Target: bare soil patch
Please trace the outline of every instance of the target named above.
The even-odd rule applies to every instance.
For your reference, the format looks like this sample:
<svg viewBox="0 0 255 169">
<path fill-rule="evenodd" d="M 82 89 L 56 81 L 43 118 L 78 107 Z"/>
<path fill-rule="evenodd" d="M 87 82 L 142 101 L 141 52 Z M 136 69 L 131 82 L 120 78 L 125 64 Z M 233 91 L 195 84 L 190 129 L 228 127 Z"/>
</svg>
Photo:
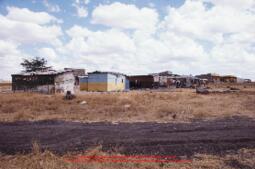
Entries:
<svg viewBox="0 0 255 169">
<path fill-rule="evenodd" d="M 235 152 L 242 148 L 255 148 L 255 135 L 254 130 L 255 124 L 254 120 L 243 118 L 236 118 L 232 118 L 209 121 L 195 121 L 191 123 L 139 123 L 122 123 L 118 124 L 104 123 L 81 123 L 75 122 L 53 121 L 24 122 L 0 123 L 0 152 L 7 154 L 24 153 L 29 153 L 32 149 L 32 143 L 37 142 L 43 150 L 48 150 L 60 154 L 64 154 L 68 152 L 82 152 L 92 147 L 101 146 L 103 151 L 110 152 L 114 152 L 126 154 L 152 154 L 186 156 L 192 156 L 196 153 L 212 154 L 217 155 L 223 155 L 227 152 Z"/>
</svg>

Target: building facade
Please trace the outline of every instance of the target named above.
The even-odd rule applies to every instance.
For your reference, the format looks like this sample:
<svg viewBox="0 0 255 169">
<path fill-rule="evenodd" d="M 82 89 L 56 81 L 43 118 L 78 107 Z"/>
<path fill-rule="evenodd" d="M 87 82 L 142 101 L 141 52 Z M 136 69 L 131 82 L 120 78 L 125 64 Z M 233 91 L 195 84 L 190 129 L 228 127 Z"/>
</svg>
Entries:
<svg viewBox="0 0 255 169">
<path fill-rule="evenodd" d="M 65 71 L 72 71 L 75 78 L 75 85 L 78 86 L 79 86 L 79 77 L 81 76 L 85 76 L 86 74 L 86 70 L 84 69 L 70 68 L 64 68 Z"/>
<path fill-rule="evenodd" d="M 221 76 L 220 80 L 222 81 L 220 82 L 229 83 L 237 83 L 237 77 L 231 75 L 227 75 L 225 76 Z"/>
<path fill-rule="evenodd" d="M 137 89 L 152 88 L 154 87 L 154 76 L 152 75 L 138 75 L 134 76 L 129 76 L 128 78 L 130 82 L 130 89 Z"/>
<path fill-rule="evenodd" d="M 221 81 L 221 76 L 218 74 L 213 73 L 209 73 L 207 74 L 197 75 L 196 77 L 198 78 L 207 80 L 209 83 L 220 83 Z"/>
<path fill-rule="evenodd" d="M 128 80 L 124 74 L 113 72 L 103 72 L 95 71 L 97 72 L 88 73 L 88 76 L 80 77 L 80 90 L 87 91 L 96 91 L 100 92 L 111 91 L 124 91 L 129 89 L 129 84 Z"/>
<path fill-rule="evenodd" d="M 14 92 L 19 91 L 26 91 L 43 93 L 48 94 L 61 93 L 65 93 L 69 91 L 74 94 L 74 90 L 75 78 L 72 72 L 73 71 L 59 71 L 49 70 L 51 71 L 39 72 L 31 72 L 27 73 L 13 74 L 12 77 L 12 89 Z"/>
<path fill-rule="evenodd" d="M 173 76 L 173 73 L 170 71 L 166 71 L 162 72 L 149 74 L 153 76 L 154 80 L 154 86 L 155 88 L 164 87 L 169 87 L 171 82 L 172 81 L 168 78 Z"/>
</svg>

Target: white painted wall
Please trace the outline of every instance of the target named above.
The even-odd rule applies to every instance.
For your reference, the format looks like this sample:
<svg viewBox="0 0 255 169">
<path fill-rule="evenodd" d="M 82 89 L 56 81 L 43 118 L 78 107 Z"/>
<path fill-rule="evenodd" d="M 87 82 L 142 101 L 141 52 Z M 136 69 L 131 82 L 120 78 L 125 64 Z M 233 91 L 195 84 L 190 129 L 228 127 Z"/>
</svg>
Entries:
<svg viewBox="0 0 255 169">
<path fill-rule="evenodd" d="M 55 89 L 56 93 L 66 93 L 67 91 L 71 91 L 72 95 L 74 92 L 74 88 L 75 78 L 72 72 L 67 72 L 56 76 L 55 79 Z"/>
</svg>

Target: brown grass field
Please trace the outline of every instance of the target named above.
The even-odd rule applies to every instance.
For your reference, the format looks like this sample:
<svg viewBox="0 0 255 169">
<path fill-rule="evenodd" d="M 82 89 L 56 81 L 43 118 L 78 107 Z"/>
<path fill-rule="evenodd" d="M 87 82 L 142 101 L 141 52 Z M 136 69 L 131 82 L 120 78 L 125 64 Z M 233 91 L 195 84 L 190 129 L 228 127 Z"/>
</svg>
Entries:
<svg viewBox="0 0 255 169">
<path fill-rule="evenodd" d="M 170 122 L 189 121 L 195 119 L 209 119 L 221 117 L 240 116 L 255 117 L 255 87 L 248 87 L 244 88 L 239 86 L 240 91 L 232 93 L 217 93 L 205 95 L 196 94 L 194 89 L 179 89 L 169 90 L 168 92 L 150 91 L 133 91 L 125 93 L 94 93 L 78 94 L 74 100 L 68 101 L 64 100 L 62 95 L 46 95 L 31 93 L 20 93 L 0 94 L 0 121 L 34 120 L 56 119 L 65 120 L 88 122 L 108 121 L 109 122 L 146 122 L 150 121 L 157 122 Z M 83 101 L 86 101 L 86 104 L 79 104 Z"/>
<path fill-rule="evenodd" d="M 34 144 L 32 153 L 25 155 L 20 154 L 16 155 L 0 155 L 0 169 L 50 169 L 128 169 L 134 169 L 132 168 L 141 169 L 222 169 L 222 168 L 226 169 L 239 168 L 252 169 L 255 165 L 255 149 L 243 149 L 239 150 L 237 154 L 229 154 L 224 156 L 220 156 L 200 154 L 196 154 L 190 162 L 179 163 L 175 162 L 163 163 L 152 163 L 148 162 L 140 163 L 128 163 L 123 162 L 119 163 L 113 162 L 97 162 L 92 159 L 87 162 L 82 162 L 76 163 L 67 161 L 67 159 L 73 158 L 78 155 L 67 154 L 63 156 L 59 156 L 52 153 L 48 151 L 41 152 L 38 144 Z M 93 150 L 88 152 L 84 152 L 84 154 L 77 154 L 80 155 L 99 156 L 110 155 L 101 151 L 100 148 L 94 148 Z"/>
<path fill-rule="evenodd" d="M 71 121 L 94 122 L 102 121 L 115 122 L 149 122 L 189 122 L 195 119 L 203 119 L 208 120 L 218 118 L 234 116 L 243 116 L 253 118 L 255 117 L 255 86 L 233 86 L 238 87 L 241 91 L 230 93 L 219 93 L 204 95 L 196 94 L 194 89 L 177 89 L 166 92 L 152 91 L 133 91 L 125 93 L 94 93 L 78 94 L 74 100 L 68 101 L 64 100 L 62 95 L 46 95 L 31 93 L 18 93 L 0 94 L 0 122 L 10 121 L 57 119 Z M 95 162 L 76 164 L 64 161 L 70 154 L 60 156 L 47 151 L 45 152 L 40 152 L 40 148 L 35 144 L 32 154 L 0 155 L 0 169 L 16 169 L 20 168 L 37 169 L 44 169 L 48 168 L 57 169 L 63 169 L 78 168 L 90 169 L 94 168 L 99 169 L 120 169 L 129 168 L 148 169 L 159 168 L 163 169 L 170 168 L 183 168 L 181 169 L 196 168 L 236 168 L 237 165 L 240 168 L 253 168 L 255 165 L 255 149 L 241 149 L 235 154 L 229 154 L 222 156 L 199 154 L 195 155 L 191 163 L 101 163 Z M 105 154 L 99 150 L 95 150 L 93 154 Z M 84 100 L 87 104 L 79 104 Z M 227 87 L 225 86 L 216 86 L 219 87 Z"/>
<path fill-rule="evenodd" d="M 0 92 L 9 90 L 10 92 L 11 88 L 11 84 L 12 86 L 11 82 L 3 82 L 1 83 L 0 84 Z"/>
</svg>

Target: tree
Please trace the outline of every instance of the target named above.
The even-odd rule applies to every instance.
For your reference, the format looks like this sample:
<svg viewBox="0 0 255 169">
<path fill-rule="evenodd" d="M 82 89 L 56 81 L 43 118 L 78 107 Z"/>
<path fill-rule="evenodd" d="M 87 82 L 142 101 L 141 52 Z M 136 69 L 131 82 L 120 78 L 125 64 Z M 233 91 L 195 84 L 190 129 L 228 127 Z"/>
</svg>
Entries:
<svg viewBox="0 0 255 169">
<path fill-rule="evenodd" d="M 26 59 L 25 58 L 21 64 L 24 68 L 26 72 L 30 72 L 42 70 L 42 69 L 46 68 L 47 60 L 43 58 L 37 57 L 35 58 L 30 60 Z"/>
</svg>

